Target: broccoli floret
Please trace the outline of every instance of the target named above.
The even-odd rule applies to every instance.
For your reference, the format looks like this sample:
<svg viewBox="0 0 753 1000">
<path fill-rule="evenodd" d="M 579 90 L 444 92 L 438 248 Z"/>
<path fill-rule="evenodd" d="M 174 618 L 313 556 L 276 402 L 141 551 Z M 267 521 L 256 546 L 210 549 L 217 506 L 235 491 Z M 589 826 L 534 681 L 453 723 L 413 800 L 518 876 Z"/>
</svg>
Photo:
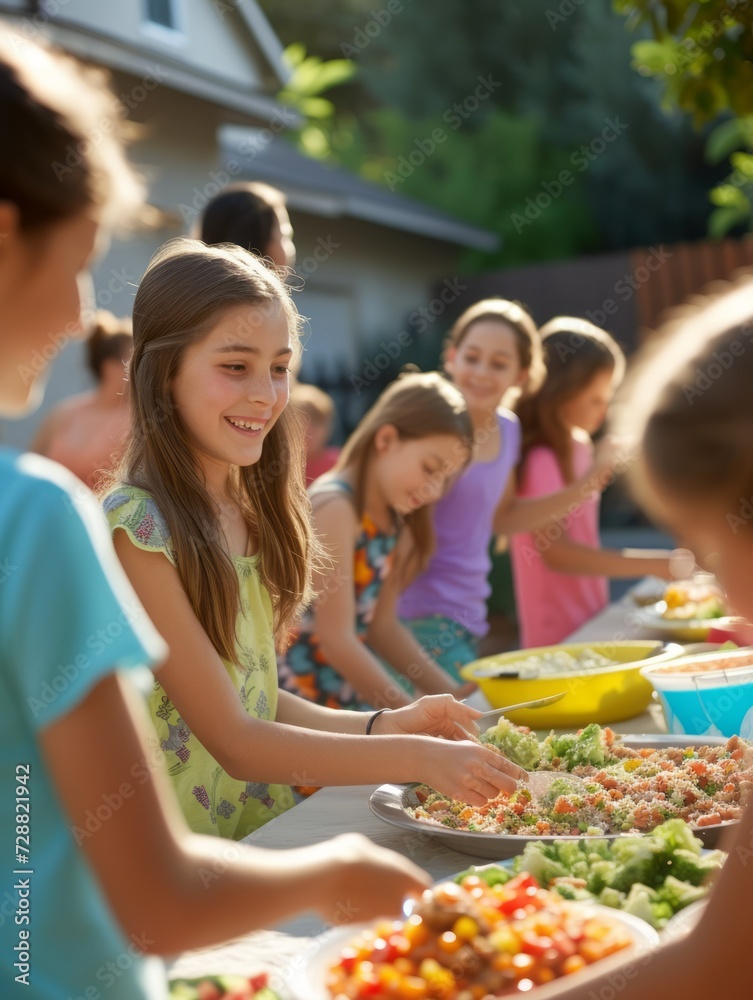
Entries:
<svg viewBox="0 0 753 1000">
<path fill-rule="evenodd" d="M 526 845 L 522 854 L 514 859 L 513 869 L 516 873 L 527 871 L 532 875 L 544 886 L 548 886 L 550 881 L 568 874 L 566 867 L 556 859 L 548 855 L 553 852 L 546 850 L 545 846 L 538 843 L 529 841 Z"/>
<path fill-rule="evenodd" d="M 567 734 L 557 735 L 552 733 L 544 741 L 546 757 L 550 760 L 556 757 L 563 758 L 567 758 L 572 751 L 577 739 L 576 734 Z"/>
<path fill-rule="evenodd" d="M 598 902 L 603 905 L 618 909 L 621 908 L 626 898 L 626 894 L 608 886 L 601 890 L 598 896 Z"/>
<path fill-rule="evenodd" d="M 623 848 L 620 858 L 616 850 L 619 840 L 615 842 L 615 856 L 616 870 L 611 881 L 611 886 L 621 891 L 628 891 L 636 882 L 646 886 L 652 886 L 657 884 L 657 878 L 660 882 L 664 867 L 647 839 L 633 838 L 626 838 L 634 842 L 633 850 L 627 851 Z"/>
<path fill-rule="evenodd" d="M 650 838 L 634 835 L 624 835 L 617 838 L 612 842 L 611 855 L 611 859 L 619 864 L 623 864 L 631 860 L 637 852 L 645 851 Z"/>
<path fill-rule="evenodd" d="M 669 863 L 669 869 L 671 876 L 682 882 L 695 886 L 700 886 L 707 878 L 718 870 L 723 863 L 725 855 L 720 851 L 715 851 L 708 854 L 699 856 L 690 851 L 680 849 L 675 851 Z"/>
<path fill-rule="evenodd" d="M 671 904 L 663 900 L 657 900 L 652 905 L 652 909 L 654 916 L 654 927 L 659 930 L 663 928 L 669 919 L 675 914 Z"/>
<path fill-rule="evenodd" d="M 567 869 L 567 874 L 573 874 L 573 866 L 583 860 L 584 855 L 581 849 L 579 839 L 572 841 L 564 841 L 551 845 L 554 846 L 556 859 Z"/>
<path fill-rule="evenodd" d="M 655 926 L 654 904 L 658 902 L 656 891 L 640 883 L 632 885 L 622 908 L 626 912 L 638 917 Z"/>
<path fill-rule="evenodd" d="M 509 720 L 502 718 L 496 726 L 490 729 L 480 737 L 482 742 L 492 743 L 499 748 L 506 757 L 520 766 L 528 770 L 534 770 L 542 758 L 542 748 L 534 733 L 525 733 L 513 725 Z"/>
<path fill-rule="evenodd" d="M 587 883 L 589 890 L 598 895 L 605 887 L 611 887 L 618 870 L 617 865 L 613 862 L 600 859 L 595 860 L 589 859 L 589 873 L 587 877 Z"/>
<path fill-rule="evenodd" d="M 470 876 L 476 876 L 491 886 L 498 884 L 504 884 L 514 876 L 508 869 L 495 865 L 483 868 L 479 868 L 472 866 L 454 877 L 454 881 L 459 884 L 466 878 Z"/>
<path fill-rule="evenodd" d="M 588 853 L 589 860 L 595 861 L 600 859 L 610 861 L 612 860 L 612 854 L 610 842 L 608 840 L 594 836 L 585 846 Z"/>
<path fill-rule="evenodd" d="M 585 727 L 579 735 L 567 734 L 560 736 L 553 733 L 545 739 L 544 746 L 545 753 L 548 758 L 559 757 L 564 761 L 568 770 L 572 770 L 575 766 L 589 764 L 600 767 L 605 765 L 610 758 L 609 753 L 604 743 L 603 732 L 600 726 L 594 723 Z"/>
<path fill-rule="evenodd" d="M 697 856 L 700 855 L 703 845 L 701 840 L 696 838 L 689 826 L 682 819 L 675 818 L 666 821 L 654 829 L 650 837 L 660 851 L 666 855 L 671 855 L 679 849 L 691 852 Z"/>
<path fill-rule="evenodd" d="M 671 909 L 670 916 L 674 913 L 696 901 L 705 897 L 708 892 L 705 888 L 688 884 L 671 875 L 666 878 L 664 883 L 657 893 L 657 898 L 668 905 Z"/>
<path fill-rule="evenodd" d="M 567 900 L 580 901 L 593 901 L 593 896 L 586 888 L 573 886 L 568 880 L 557 880 L 548 887 Z"/>
</svg>

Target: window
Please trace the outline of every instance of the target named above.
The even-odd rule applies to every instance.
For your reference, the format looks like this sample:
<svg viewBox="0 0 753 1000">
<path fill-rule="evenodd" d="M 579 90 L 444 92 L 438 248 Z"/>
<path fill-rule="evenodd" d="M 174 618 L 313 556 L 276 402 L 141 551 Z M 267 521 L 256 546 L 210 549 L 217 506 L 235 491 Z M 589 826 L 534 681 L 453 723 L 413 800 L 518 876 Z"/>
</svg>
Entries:
<svg viewBox="0 0 753 1000">
<path fill-rule="evenodd" d="M 182 0 L 143 0 L 143 8 L 144 15 L 140 27 L 142 34 L 146 35 L 158 42 L 174 46 L 182 46 L 188 41 L 184 31 Z"/>
<path fill-rule="evenodd" d="M 177 28 L 175 12 L 173 0 L 146 0 L 146 17 L 148 21 L 166 28 L 176 30 Z"/>
</svg>

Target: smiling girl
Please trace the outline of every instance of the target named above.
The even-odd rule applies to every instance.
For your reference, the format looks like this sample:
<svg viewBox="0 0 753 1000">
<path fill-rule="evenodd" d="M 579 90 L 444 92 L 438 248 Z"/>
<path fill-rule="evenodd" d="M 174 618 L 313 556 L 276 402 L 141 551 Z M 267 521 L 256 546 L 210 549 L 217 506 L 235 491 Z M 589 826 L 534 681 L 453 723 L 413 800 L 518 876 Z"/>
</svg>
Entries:
<svg viewBox="0 0 753 1000">
<path fill-rule="evenodd" d="M 437 546 L 423 573 L 403 592 L 398 611 L 425 650 L 456 680 L 461 667 L 477 657 L 477 643 L 488 631 L 486 601 L 490 591 L 488 580 L 491 565 L 489 546 L 493 534 L 505 535 L 541 526 L 598 485 L 594 474 L 606 468 L 582 469 L 583 475 L 556 495 L 537 499 L 517 498 L 515 470 L 520 454 L 520 427 L 517 416 L 501 404 L 513 394 L 528 394 L 538 386 L 543 374 L 540 340 L 532 317 L 518 304 L 502 298 L 478 301 L 461 315 L 451 329 L 445 357 L 445 370 L 465 398 L 472 422 L 475 448 L 472 463 L 437 503 L 432 516 Z"/>
<path fill-rule="evenodd" d="M 192 835 L 180 814 L 140 697 L 145 663 L 157 670 L 166 651 L 118 564 L 103 515 L 91 493 L 63 467 L 40 456 L 0 447 L 0 792 L 8 806 L 0 812 L 0 843 L 5 857 L 17 859 L 0 870 L 0 975 L 3 997 L 56 1000 L 107 995 L 108 1000 L 160 1000 L 167 997 L 166 973 L 156 956 L 219 943 L 313 907 L 328 921 L 342 919 L 342 899 L 360 919 L 398 910 L 405 893 L 420 893 L 429 878 L 407 860 L 352 834 L 296 851 L 263 851 L 239 846 L 230 855 L 219 839 Z M 114 98 L 103 75 L 0 25 L 0 132 L 14 138 L 4 148 L 0 168 L 0 416 L 14 418 L 26 412 L 41 398 L 45 374 L 37 362 L 83 334 L 81 296 L 98 233 L 142 216 L 142 188 L 124 157 L 121 140 L 125 111 Z M 62 184 L 54 166 L 72 162 Z"/>
<path fill-rule="evenodd" d="M 141 283 L 134 304 L 134 350 L 130 371 L 134 418 L 131 438 L 121 470 L 104 501 L 118 554 L 147 611 L 171 649 L 149 699 L 150 714 L 184 813 L 193 830 L 239 839 L 294 804 L 289 786 L 420 780 L 452 788 L 458 797 L 482 802 L 512 784 L 507 772 L 515 768 L 484 747 L 411 734 L 455 736 L 454 720 L 471 722 L 477 713 L 449 697 L 429 698 L 388 714 L 333 711 L 278 689 L 274 645 L 283 646 L 301 604 L 311 601 L 311 564 L 322 559 L 310 528 L 310 505 L 303 486 L 302 433 L 294 411 L 287 410 L 289 365 L 298 349 L 299 318 L 285 284 L 256 258 L 235 246 L 207 247 L 193 240 L 176 240 L 156 252 Z M 406 475 L 402 504 L 423 484 Z M 383 449 L 403 453 L 387 432 Z M 457 445 L 451 434 L 435 446 Z M 381 736 L 378 753 L 368 732 Z"/>
</svg>

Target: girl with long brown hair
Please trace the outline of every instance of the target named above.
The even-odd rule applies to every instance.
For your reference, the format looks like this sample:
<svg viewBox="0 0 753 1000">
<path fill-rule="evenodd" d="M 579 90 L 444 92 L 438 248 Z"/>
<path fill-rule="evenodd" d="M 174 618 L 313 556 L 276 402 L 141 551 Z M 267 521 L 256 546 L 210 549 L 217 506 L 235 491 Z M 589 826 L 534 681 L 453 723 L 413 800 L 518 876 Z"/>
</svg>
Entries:
<svg viewBox="0 0 753 1000">
<path fill-rule="evenodd" d="M 108 1000 L 159 1000 L 168 996 L 165 969 L 154 956 L 217 944 L 313 907 L 328 921 L 342 919 L 342 899 L 360 919 L 398 910 L 405 893 L 420 893 L 429 878 L 408 861 L 352 834 L 297 851 L 261 851 L 238 845 L 231 858 L 218 839 L 191 834 L 179 811 L 139 693 L 146 663 L 158 670 L 166 651 L 117 562 L 102 513 L 91 493 L 63 467 L 40 456 L 0 447 L 0 791 L 9 806 L 0 813 L 0 841 L 16 856 L 0 871 L 0 975 L 6 997 L 11 987 L 36 1000 L 99 994 L 94 984 L 105 982 Z M 9 137 L 0 164 L 0 415 L 12 418 L 28 411 L 42 396 L 44 377 L 38 358 L 49 358 L 83 333 L 80 293 L 99 231 L 141 216 L 143 191 L 123 154 L 124 111 L 109 90 L 105 76 L 0 25 L 0 133 Z M 415 754 L 436 742 L 409 738 Z"/>
<path fill-rule="evenodd" d="M 519 458 L 520 428 L 517 416 L 503 405 L 536 389 L 543 375 L 539 335 L 532 317 L 519 303 L 499 298 L 480 300 L 464 311 L 450 330 L 444 361 L 447 374 L 465 398 L 473 426 L 474 448 L 473 462 L 434 507 L 433 517 L 436 545 L 432 558 L 403 594 L 399 603 L 400 614 L 424 649 L 452 678 L 460 679 L 459 668 L 478 657 L 477 643 L 488 631 L 486 601 L 490 591 L 488 580 L 491 566 L 489 551 L 491 536 L 535 528 L 568 508 L 588 481 L 596 483 L 597 468 L 553 497 L 526 499 L 516 498 L 515 469 Z"/>
<path fill-rule="evenodd" d="M 753 496 L 753 338 L 753 286 L 749 277 L 723 295 L 684 306 L 673 321 L 644 348 L 623 395 L 615 431 L 641 439 L 632 474 L 635 497 L 658 521 L 687 540 L 700 563 L 712 565 L 734 611 L 753 621 L 751 570 L 753 566 L 753 524 L 750 513 Z M 588 996 L 620 995 L 623 1000 L 657 1000 L 672 994 L 687 1000 L 704 1000 L 716 996 L 741 1000 L 751 994 L 749 901 L 753 896 L 753 801 L 750 797 L 740 822 L 730 827 L 721 845 L 729 852 L 698 921 L 688 920 L 689 934 L 681 931 L 650 956 L 588 982 Z M 580 1000 L 585 990 L 575 985 L 556 994 L 563 1000 Z M 739 751 L 749 755 L 750 749 L 733 737 Z"/>
<path fill-rule="evenodd" d="M 626 359 L 613 337 L 585 320 L 558 316 L 540 329 L 547 375 L 537 392 L 520 401 L 517 410 L 523 433 L 518 495 L 526 498 L 547 496 L 565 488 L 583 474 L 594 458 L 591 437 L 603 425 L 613 393 L 623 378 Z M 598 524 L 599 494 L 583 489 L 570 508 L 544 530 L 515 536 L 510 545 L 522 647 L 535 647 L 558 643 L 605 607 L 609 600 L 608 578 L 632 578 L 650 574 L 670 578 L 669 552 L 654 550 L 612 550 L 600 548 Z"/>
<path fill-rule="evenodd" d="M 420 779 L 452 789 L 462 798 L 489 797 L 508 784 L 510 766 L 485 747 L 404 734 L 455 735 L 454 719 L 472 721 L 476 713 L 449 697 L 429 698 L 386 715 L 333 711 L 278 689 L 274 647 L 283 648 L 300 605 L 311 601 L 311 567 L 323 559 L 310 527 L 310 506 L 303 484 L 302 432 L 294 411 L 286 409 L 290 362 L 297 355 L 299 318 L 286 285 L 256 257 L 234 245 L 210 246 L 180 238 L 157 251 L 143 278 L 133 304 L 134 349 L 130 370 L 133 417 L 132 437 L 118 476 L 104 500 L 118 554 L 148 613 L 171 648 L 149 698 L 150 713 L 184 814 L 193 830 L 240 839 L 294 804 L 289 784 L 320 785 Z M 458 436 L 440 436 L 435 446 L 454 449 Z M 377 753 L 369 733 L 384 735 Z"/>
</svg>

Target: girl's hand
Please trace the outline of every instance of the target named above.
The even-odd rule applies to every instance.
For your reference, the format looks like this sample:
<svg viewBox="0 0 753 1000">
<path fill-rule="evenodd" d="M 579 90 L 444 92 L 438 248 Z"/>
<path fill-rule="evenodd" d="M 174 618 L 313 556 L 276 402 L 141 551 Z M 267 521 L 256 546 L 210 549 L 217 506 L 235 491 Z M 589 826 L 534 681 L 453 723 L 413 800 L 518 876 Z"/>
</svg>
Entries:
<svg viewBox="0 0 753 1000">
<path fill-rule="evenodd" d="M 404 900 L 408 896 L 418 897 L 432 883 L 429 875 L 403 856 L 378 846 L 361 834 L 344 834 L 324 843 L 317 848 L 325 852 L 322 890 L 318 910 L 322 917 L 330 923 L 339 924 L 368 920 L 377 917 L 398 917 Z"/>
<path fill-rule="evenodd" d="M 623 473 L 632 464 L 634 449 L 633 444 L 623 437 L 619 437 L 615 435 L 606 435 L 596 446 L 593 463 L 583 480 L 585 486 L 596 492 L 602 492 L 613 480 L 615 475 Z"/>
<path fill-rule="evenodd" d="M 372 735 L 427 735 L 454 740 L 464 740 L 466 736 L 455 723 L 459 723 L 466 731 L 474 735 L 479 731 L 474 720 L 483 713 L 457 701 L 450 693 L 423 697 L 407 706 L 393 711 L 384 712 L 375 721 L 372 728 Z"/>
<path fill-rule="evenodd" d="M 518 781 L 526 772 L 489 747 L 467 741 L 456 743 L 436 741 L 427 748 L 428 752 L 420 778 L 428 785 L 443 794 L 475 806 L 482 806 L 501 792 L 509 794 L 515 791 Z"/>
</svg>

